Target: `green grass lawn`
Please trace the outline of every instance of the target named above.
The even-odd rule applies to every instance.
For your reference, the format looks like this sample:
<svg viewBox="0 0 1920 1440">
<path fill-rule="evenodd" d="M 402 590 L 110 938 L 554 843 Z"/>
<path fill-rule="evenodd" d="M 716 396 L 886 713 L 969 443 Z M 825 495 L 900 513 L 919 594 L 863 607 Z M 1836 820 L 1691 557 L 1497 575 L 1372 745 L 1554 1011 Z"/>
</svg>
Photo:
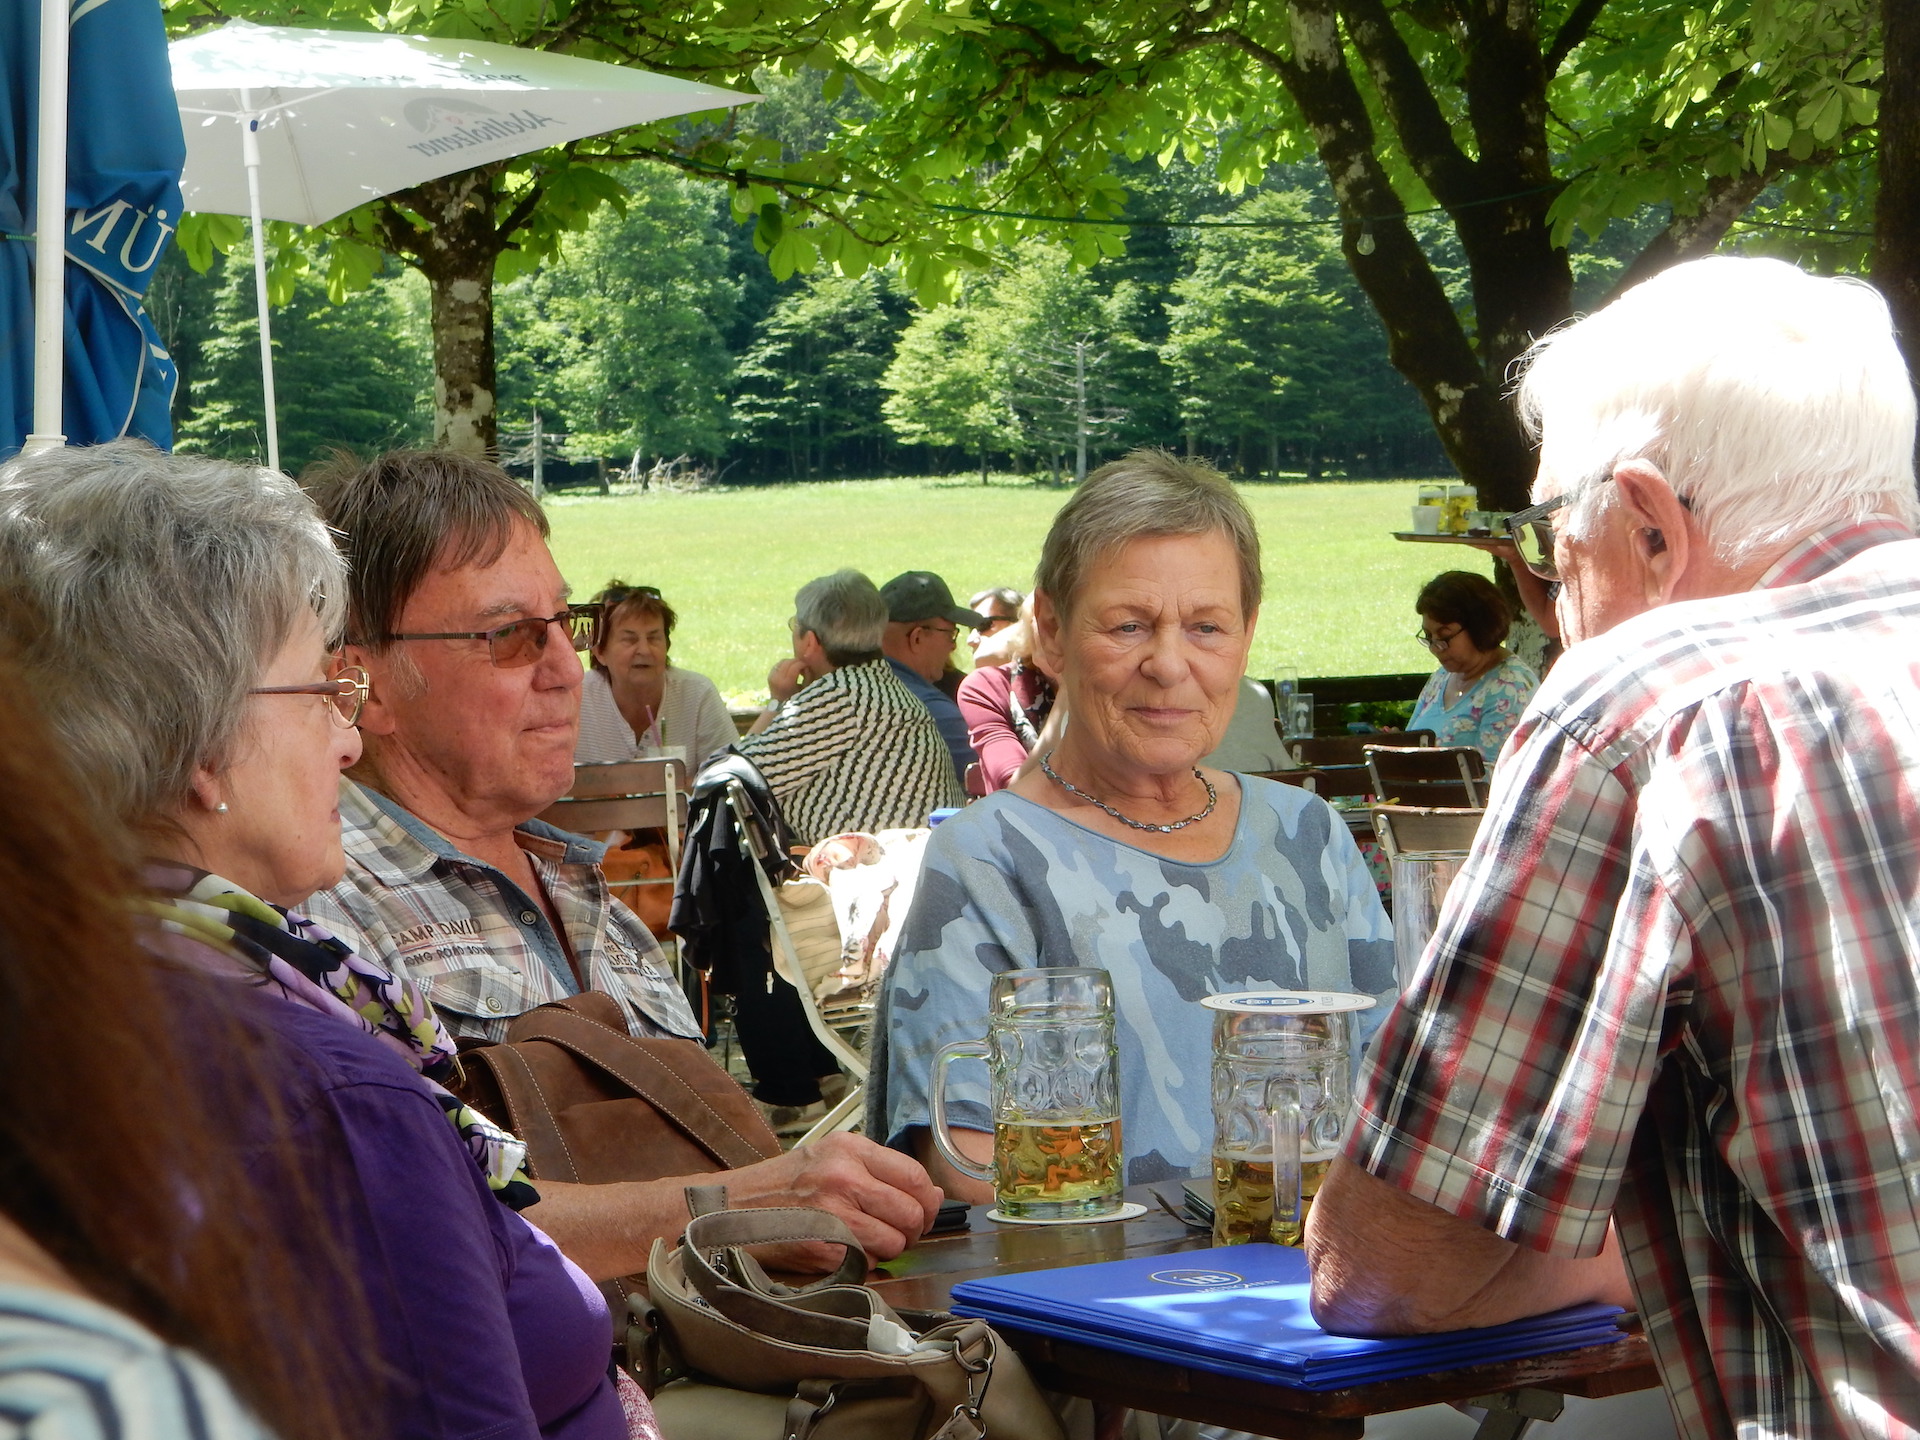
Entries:
<svg viewBox="0 0 1920 1440">
<path fill-rule="evenodd" d="M 681 616 L 673 647 L 676 663 L 711 676 L 731 702 L 764 697 L 767 667 L 789 649 L 786 623 L 799 585 L 846 564 L 862 569 L 878 584 L 909 568 L 941 573 L 963 604 L 973 591 L 996 583 L 1028 588 L 1046 528 L 1070 492 L 1008 482 L 987 487 L 962 479 L 910 479 L 794 485 L 610 497 L 561 495 L 548 499 L 555 555 L 577 594 L 590 595 L 610 577 L 657 585 Z M 1433 663 L 1409 637 L 1419 628 L 1412 601 L 1425 580 L 1447 567 L 1491 573 L 1491 558 L 1473 549 L 1397 543 L 1387 532 L 1406 527 L 1415 482 L 1248 485 L 1241 490 L 1261 527 L 1267 591 L 1249 672 L 1263 678 L 1290 664 L 1304 676 L 1419 671 Z"/>
</svg>

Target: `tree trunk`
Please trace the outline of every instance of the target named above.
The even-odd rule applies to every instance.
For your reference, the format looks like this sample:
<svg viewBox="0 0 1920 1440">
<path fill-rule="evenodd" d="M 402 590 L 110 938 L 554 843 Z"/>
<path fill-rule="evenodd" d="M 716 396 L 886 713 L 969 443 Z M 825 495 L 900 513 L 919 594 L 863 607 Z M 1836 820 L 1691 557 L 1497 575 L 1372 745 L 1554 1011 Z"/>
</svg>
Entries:
<svg viewBox="0 0 1920 1440">
<path fill-rule="evenodd" d="M 1450 460 L 1493 509 L 1523 509 L 1533 475 L 1532 448 L 1517 415 L 1503 395 L 1504 366 L 1492 371 L 1482 362 L 1404 216 L 1404 209 L 1376 152 L 1373 121 L 1348 65 L 1334 0 L 1292 0 L 1292 58 L 1266 52 L 1260 57 L 1279 75 L 1306 120 L 1342 211 L 1344 256 L 1387 330 L 1389 360 L 1421 395 Z M 1499 226 L 1515 204 L 1474 207 L 1499 214 L 1476 218 L 1461 229 L 1480 303 L 1481 282 L 1498 292 L 1481 324 L 1493 353 L 1509 351 L 1533 315 L 1564 318 L 1572 295 L 1564 254 L 1545 247 L 1544 207 L 1551 195 L 1541 195 L 1532 247 L 1499 237 Z M 1410 152 L 1422 142 L 1406 133 L 1419 122 L 1436 127 L 1415 96 L 1404 94 L 1409 80 L 1390 52 L 1403 48 L 1385 18 L 1376 21 L 1387 33 L 1355 27 L 1379 55 L 1373 66 L 1377 82 L 1392 87 L 1400 108 L 1388 107 Z M 1500 283 L 1489 258 L 1474 251 L 1491 242 L 1501 258 L 1523 266 L 1522 281 Z M 1520 295 L 1550 276 L 1555 255 L 1563 276 L 1546 296 L 1521 304 Z M 1428 108 L 1436 109 L 1415 64 L 1411 74 Z M 1428 136 L 1427 148 L 1441 150 L 1453 141 Z M 1447 177 L 1458 187 L 1477 177 L 1456 172 Z"/>
<path fill-rule="evenodd" d="M 397 197 L 428 220 L 429 230 L 412 238 L 409 252 L 430 284 L 435 373 L 435 444 L 464 453 L 489 456 L 497 454 L 496 359 L 493 326 L 493 277 L 495 262 L 506 241 L 495 222 L 494 171 L 480 168 L 419 185 Z"/>
<path fill-rule="evenodd" d="M 1882 5 L 1885 77 L 1880 89 L 1877 202 L 1873 266 L 1874 281 L 1887 300 L 1911 376 L 1920 378 L 1920 8 L 1908 2 Z"/>
</svg>

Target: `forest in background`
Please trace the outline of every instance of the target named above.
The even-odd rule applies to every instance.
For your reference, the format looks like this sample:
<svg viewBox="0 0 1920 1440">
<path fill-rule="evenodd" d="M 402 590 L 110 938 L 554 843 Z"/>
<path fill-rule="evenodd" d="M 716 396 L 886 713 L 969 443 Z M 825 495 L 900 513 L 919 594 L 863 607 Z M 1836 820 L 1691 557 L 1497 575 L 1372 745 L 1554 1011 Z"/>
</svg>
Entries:
<svg viewBox="0 0 1920 1440">
<path fill-rule="evenodd" d="M 642 162 L 617 171 L 624 198 L 563 239 L 557 257 L 497 290 L 501 453 L 520 473 L 530 469 L 536 413 L 549 484 L 628 478 L 784 480 L 997 470 L 1057 479 L 1072 475 L 1083 430 L 1088 465 L 1146 443 L 1210 457 L 1239 476 L 1373 477 L 1445 474 L 1446 458 L 1417 394 L 1388 363 L 1384 333 L 1341 254 L 1338 212 L 1317 166 L 1272 166 L 1259 184 L 1223 195 L 1208 159 L 1130 164 L 1126 251 L 1080 267 L 1064 245 L 1030 237 L 1002 249 L 945 304 L 918 305 L 894 264 L 850 276 L 823 269 L 776 280 L 754 242 L 755 224 L 733 221 L 725 187 Z M 301 274 L 274 315 L 282 453 L 294 473 L 334 445 L 364 451 L 431 440 L 434 363 L 423 280 L 391 261 L 373 285 L 332 302 L 318 273 Z M 233 456 L 258 454 L 261 401 L 250 267 L 220 257 L 198 274 L 178 251 L 169 255 L 148 302 L 182 372 L 174 419 L 181 448 Z M 865 103 L 851 89 L 829 103 L 817 71 L 759 77 L 768 99 L 749 114 L 790 155 L 806 153 Z M 1619 221 L 1574 256 L 1579 289 L 1597 298 L 1666 216 L 1654 206 L 1637 222 Z M 1444 224 L 1422 235 L 1457 306 L 1468 306 L 1465 271 Z"/>
</svg>

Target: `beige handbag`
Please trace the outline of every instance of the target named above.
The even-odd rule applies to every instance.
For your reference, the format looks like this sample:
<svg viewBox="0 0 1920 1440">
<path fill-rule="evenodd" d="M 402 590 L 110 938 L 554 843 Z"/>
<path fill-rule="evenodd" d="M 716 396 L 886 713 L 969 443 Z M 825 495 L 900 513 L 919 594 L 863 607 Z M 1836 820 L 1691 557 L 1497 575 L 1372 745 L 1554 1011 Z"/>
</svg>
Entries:
<svg viewBox="0 0 1920 1440">
<path fill-rule="evenodd" d="M 703 1185 L 687 1192 L 695 1215 L 676 1249 L 656 1241 L 648 1269 L 649 1298 L 630 1298 L 629 1358 L 637 1360 L 668 1440 L 1062 1440 L 1061 1425 L 1015 1352 L 983 1321 L 960 1319 L 944 1312 L 894 1311 L 864 1283 L 868 1259 L 842 1221 L 822 1211 L 795 1208 L 712 1210 L 725 1199 L 722 1187 Z M 814 1284 L 790 1288 L 771 1279 L 745 1247 L 811 1241 L 843 1245 L 846 1256 L 834 1274 Z"/>
</svg>

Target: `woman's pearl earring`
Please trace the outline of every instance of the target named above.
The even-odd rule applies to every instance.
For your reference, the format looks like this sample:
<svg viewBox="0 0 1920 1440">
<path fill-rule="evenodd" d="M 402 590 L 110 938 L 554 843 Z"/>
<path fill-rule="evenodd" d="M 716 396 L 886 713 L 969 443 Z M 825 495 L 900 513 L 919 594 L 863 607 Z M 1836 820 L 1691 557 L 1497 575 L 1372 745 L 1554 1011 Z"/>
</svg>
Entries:
<svg viewBox="0 0 1920 1440">
<path fill-rule="evenodd" d="M 226 813 L 230 810 L 227 802 L 218 802 L 214 808 L 215 813 Z"/>
</svg>

